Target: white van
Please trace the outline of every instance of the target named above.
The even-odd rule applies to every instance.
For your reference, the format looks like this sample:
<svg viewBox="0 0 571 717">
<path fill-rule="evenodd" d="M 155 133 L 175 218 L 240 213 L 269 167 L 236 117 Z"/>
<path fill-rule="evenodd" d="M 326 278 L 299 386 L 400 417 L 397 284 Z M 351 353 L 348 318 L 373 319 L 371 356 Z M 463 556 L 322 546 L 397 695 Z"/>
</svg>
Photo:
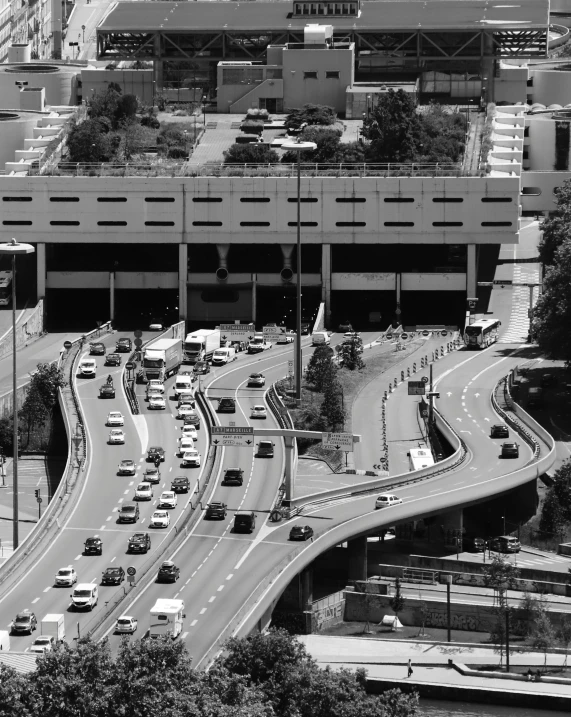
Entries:
<svg viewBox="0 0 571 717">
<path fill-rule="evenodd" d="M 177 375 L 175 382 L 174 389 L 174 393 L 176 398 L 178 398 L 181 391 L 186 391 L 190 390 L 193 391 L 193 385 L 192 376 L 186 374 L 184 375 Z"/>
<path fill-rule="evenodd" d="M 330 345 L 330 338 L 329 334 L 325 331 L 321 331 L 319 332 L 314 332 L 312 335 L 312 346 L 325 345 Z"/>
<path fill-rule="evenodd" d="M 237 359 L 236 349 L 233 347 L 226 347 L 215 350 L 212 357 L 212 365 L 224 365 Z"/>
<path fill-rule="evenodd" d="M 73 592 L 70 596 L 72 600 L 72 603 L 75 609 L 87 609 L 92 610 L 98 604 L 98 588 L 96 584 L 90 583 L 86 583 L 84 584 L 77 584 Z"/>
<path fill-rule="evenodd" d="M 79 370 L 82 377 L 96 378 L 97 365 L 96 360 L 91 358 L 86 358 L 81 361 L 79 365 Z"/>
</svg>

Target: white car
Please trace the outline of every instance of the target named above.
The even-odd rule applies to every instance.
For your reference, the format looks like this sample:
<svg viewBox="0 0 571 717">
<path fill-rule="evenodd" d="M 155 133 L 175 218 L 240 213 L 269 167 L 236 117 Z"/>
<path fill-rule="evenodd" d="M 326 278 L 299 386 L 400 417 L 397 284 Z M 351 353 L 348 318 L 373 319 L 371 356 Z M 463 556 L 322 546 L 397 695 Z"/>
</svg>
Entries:
<svg viewBox="0 0 571 717">
<path fill-rule="evenodd" d="M 124 426 L 124 417 L 120 411 L 112 411 L 108 413 L 107 422 L 107 426 Z"/>
<path fill-rule="evenodd" d="M 164 383 L 158 379 L 150 379 L 147 384 L 147 393 L 152 393 L 150 392 L 154 391 L 158 392 L 164 395 L 165 391 Z"/>
<path fill-rule="evenodd" d="M 195 426 L 191 424 L 186 424 L 181 427 L 181 437 L 188 437 L 193 439 L 193 441 L 198 441 L 198 434 Z"/>
<path fill-rule="evenodd" d="M 31 646 L 30 645 L 29 651 L 35 653 L 44 653 L 53 650 L 54 644 L 54 637 L 47 635 L 41 635 L 36 638 Z"/>
<path fill-rule="evenodd" d="M 194 448 L 194 440 L 191 436 L 183 435 L 179 440 L 179 454 L 182 455 L 188 451 L 192 451 Z"/>
<path fill-rule="evenodd" d="M 195 411 L 195 410 L 191 405 L 187 404 L 183 404 L 178 408 L 177 417 L 177 418 L 182 419 L 186 418 L 185 417 L 185 416 L 192 415 Z"/>
<path fill-rule="evenodd" d="M 177 494 L 173 491 L 163 491 L 160 496 L 158 503 L 158 508 L 176 508 L 178 500 Z"/>
<path fill-rule="evenodd" d="M 152 331 L 162 331 L 163 329 L 163 324 L 159 322 L 155 322 L 153 321 L 149 326 L 149 330 Z"/>
<path fill-rule="evenodd" d="M 256 405 L 252 407 L 251 414 L 251 419 L 267 419 L 267 411 L 265 405 Z"/>
<path fill-rule="evenodd" d="M 377 497 L 375 504 L 375 508 L 378 509 L 398 504 L 402 504 L 403 500 L 392 494 L 382 494 Z"/>
<path fill-rule="evenodd" d="M 119 429 L 114 429 L 110 431 L 108 441 L 109 444 L 125 444 L 125 435 L 123 430 Z"/>
<path fill-rule="evenodd" d="M 167 528 L 170 524 L 170 515 L 167 511 L 163 510 L 156 510 L 152 515 L 150 521 L 150 527 L 161 528 Z"/>
<path fill-rule="evenodd" d="M 260 373 L 253 373 L 249 376 L 247 385 L 250 387 L 261 387 L 265 386 L 265 376 Z"/>
<path fill-rule="evenodd" d="M 295 334 L 294 332 L 288 332 L 288 333 L 280 335 L 276 342 L 276 344 L 286 344 L 293 343 Z"/>
<path fill-rule="evenodd" d="M 126 634 L 132 634 L 136 631 L 138 622 L 137 619 L 131 616 L 123 615 L 118 618 L 116 622 L 115 629 L 115 633 Z"/>
<path fill-rule="evenodd" d="M 160 410 L 166 410 L 166 404 L 164 396 L 157 394 L 153 394 L 149 399 L 149 409 Z"/>
<path fill-rule="evenodd" d="M 141 482 L 137 487 L 134 495 L 135 500 L 152 500 L 153 496 L 153 492 L 151 483 L 147 482 Z"/>
<path fill-rule="evenodd" d="M 183 466 L 188 466 L 199 467 L 201 464 L 201 457 L 197 450 L 189 450 L 184 453 L 182 458 L 182 462 Z"/>
<path fill-rule="evenodd" d="M 55 576 L 55 580 L 54 581 L 56 586 L 71 586 L 77 582 L 77 574 L 74 568 L 70 566 L 63 568 L 59 569 Z"/>
</svg>

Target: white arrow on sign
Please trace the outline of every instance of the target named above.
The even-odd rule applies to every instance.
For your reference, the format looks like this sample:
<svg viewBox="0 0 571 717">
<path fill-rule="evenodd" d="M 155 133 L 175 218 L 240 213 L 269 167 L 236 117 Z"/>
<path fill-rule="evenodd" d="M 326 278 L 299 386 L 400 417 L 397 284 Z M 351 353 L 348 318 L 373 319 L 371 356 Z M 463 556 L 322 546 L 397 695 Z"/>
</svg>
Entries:
<svg viewBox="0 0 571 717">
<path fill-rule="evenodd" d="M 480 395 L 480 393 L 475 393 L 474 395 L 475 397 L 479 397 Z"/>
<path fill-rule="evenodd" d="M 447 392 L 447 394 L 446 394 L 449 398 L 452 394 L 452 392 Z"/>
</svg>

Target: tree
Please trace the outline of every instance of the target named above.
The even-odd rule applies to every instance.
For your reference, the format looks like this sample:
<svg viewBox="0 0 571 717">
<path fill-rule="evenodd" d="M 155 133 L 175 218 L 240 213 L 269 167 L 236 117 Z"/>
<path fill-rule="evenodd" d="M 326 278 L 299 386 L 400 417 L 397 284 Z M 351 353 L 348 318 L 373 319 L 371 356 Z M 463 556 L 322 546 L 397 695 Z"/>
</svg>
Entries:
<svg viewBox="0 0 571 717">
<path fill-rule="evenodd" d="M 401 592 L 400 578 L 397 577 L 395 581 L 395 593 L 390 600 L 389 603 L 392 609 L 395 614 L 395 620 L 393 624 L 393 630 L 397 630 L 398 621 L 398 617 L 400 613 L 404 610 L 405 604 L 405 600 Z"/>
<path fill-rule="evenodd" d="M 26 446 L 29 445 L 31 433 L 36 428 L 40 428 L 44 426 L 49 416 L 48 410 L 43 402 L 40 393 L 31 385 L 26 394 L 23 406 L 19 413 L 20 418 L 24 419 L 24 425 L 27 435 Z"/>
<path fill-rule="evenodd" d="M 563 531 L 567 522 L 564 509 L 561 505 L 560 500 L 552 485 L 548 490 L 543 503 L 540 517 L 539 528 L 543 535 L 554 536 L 560 535 Z"/>
<path fill-rule="evenodd" d="M 115 122 L 115 126 L 121 126 L 122 123 L 129 123 L 135 121 L 136 114 L 139 108 L 139 103 L 137 97 L 131 93 L 126 95 L 121 95 L 118 100 L 116 109 L 113 117 Z"/>
<path fill-rule="evenodd" d="M 571 643 L 571 616 L 565 615 L 562 619 L 557 634 L 558 639 L 563 646 L 565 652 L 564 667 L 567 668 L 568 658 L 568 654 L 569 646 Z"/>
<path fill-rule="evenodd" d="M 522 634 L 524 637 L 528 637 L 532 632 L 536 619 L 540 612 L 544 601 L 543 597 L 534 595 L 528 592 L 524 592 L 523 596 L 517 609 L 514 613 L 514 616 L 517 620 L 518 630 L 518 634 Z"/>
<path fill-rule="evenodd" d="M 362 358 L 362 354 L 363 348 L 361 339 L 357 337 L 354 337 L 347 341 L 343 342 L 340 347 L 339 356 L 342 361 L 342 366 L 352 371 L 355 370 L 361 370 L 366 366 Z"/>
<path fill-rule="evenodd" d="M 110 83 L 104 92 L 94 92 L 90 99 L 87 100 L 88 115 L 90 119 L 105 117 L 112 121 L 115 117 L 122 93 L 121 87 L 116 83 Z"/>
<path fill-rule="evenodd" d="M 484 570 L 484 583 L 486 587 L 490 587 L 497 593 L 499 605 L 505 604 L 505 590 L 512 589 L 516 586 L 520 572 L 518 568 L 513 564 L 500 555 L 495 555 L 491 563 L 487 564 Z"/>
<path fill-rule="evenodd" d="M 48 412 L 52 412 L 58 401 L 58 391 L 67 385 L 65 380 L 63 371 L 54 364 L 46 363 L 38 363 L 35 371 L 31 374 L 30 389 L 36 391 L 39 395 Z"/>
<path fill-rule="evenodd" d="M 335 430 L 344 425 L 345 417 L 345 411 L 343 406 L 342 389 L 337 379 L 334 377 L 330 380 L 326 380 L 323 386 L 324 396 L 320 412 L 327 422 L 330 427 Z"/>
<path fill-rule="evenodd" d="M 500 668 L 503 664 L 504 648 L 507 644 L 509 636 L 507 633 L 508 623 L 511 628 L 512 623 L 513 609 L 503 601 L 493 608 L 494 621 L 490 631 L 490 639 L 496 646 L 496 650 L 500 655 Z M 510 648 L 510 653 L 513 651 Z"/>
<path fill-rule="evenodd" d="M 301 161 L 315 163 L 329 163 L 334 162 L 339 149 L 342 130 L 332 127 L 314 125 L 310 125 L 301 132 L 300 139 L 303 141 L 313 142 L 317 145 L 315 150 L 308 150 L 301 153 Z M 292 163 L 297 162 L 297 152 L 291 150 L 284 153 L 282 158 L 282 162 L 287 163 Z"/>
<path fill-rule="evenodd" d="M 332 361 L 333 351 L 329 346 L 322 345 L 317 347 L 311 356 L 307 367 L 305 377 L 307 382 L 313 385 L 317 391 L 323 390 L 323 383 L 326 376 L 335 368 Z"/>
<path fill-rule="evenodd" d="M 550 266 L 554 264 L 556 252 L 569 237 L 571 234 L 571 180 L 567 180 L 560 186 L 554 190 L 557 202 L 557 208 L 550 212 L 550 216 L 542 223 L 541 228 L 543 233 L 539 243 L 539 255 L 541 262 L 545 265 Z"/>
<path fill-rule="evenodd" d="M 544 668 L 546 667 L 547 653 L 555 643 L 557 637 L 555 629 L 550 619 L 546 609 L 542 608 L 537 616 L 532 636 L 532 645 L 534 649 L 541 650 L 544 654 Z"/>
<path fill-rule="evenodd" d="M 552 265 L 548 266 L 544 279 L 543 292 L 539 297 L 533 312 L 532 333 L 540 347 L 547 355 L 559 358 L 566 361 L 567 366 L 571 366 L 571 285 L 569 278 L 571 274 L 571 240 L 567 237 L 555 251 Z"/>
<path fill-rule="evenodd" d="M 68 154 L 70 162 L 89 163 L 98 163 L 108 161 L 112 155 L 112 149 L 110 145 L 110 141 L 105 127 L 99 119 L 89 119 L 77 124 L 72 124 L 70 130 L 67 142 Z"/>
<path fill-rule="evenodd" d="M 288 131 L 295 130 L 299 130 L 304 125 L 318 125 L 329 126 L 334 124 L 337 118 L 336 111 L 331 107 L 322 105 L 306 104 L 301 108 L 292 110 L 287 116 L 285 120 L 285 126 Z"/>
<path fill-rule="evenodd" d="M 380 696 L 379 701 L 383 708 L 385 717 L 415 717 L 420 714 L 419 705 L 419 697 L 417 693 L 405 694 L 400 689 L 393 689 L 385 692 Z"/>
<path fill-rule="evenodd" d="M 225 164 L 270 164 L 279 162 L 279 156 L 275 151 L 260 143 L 253 143 L 249 144 L 232 144 L 229 149 L 224 152 L 224 160 Z"/>
<path fill-rule="evenodd" d="M 370 161 L 383 163 L 394 162 L 408 162 L 412 160 L 416 153 L 421 131 L 421 124 L 414 101 L 410 94 L 400 89 L 396 91 L 389 89 L 387 93 L 380 95 L 378 100 L 371 113 L 363 122 L 362 134 L 370 143 L 367 154 Z"/>
</svg>

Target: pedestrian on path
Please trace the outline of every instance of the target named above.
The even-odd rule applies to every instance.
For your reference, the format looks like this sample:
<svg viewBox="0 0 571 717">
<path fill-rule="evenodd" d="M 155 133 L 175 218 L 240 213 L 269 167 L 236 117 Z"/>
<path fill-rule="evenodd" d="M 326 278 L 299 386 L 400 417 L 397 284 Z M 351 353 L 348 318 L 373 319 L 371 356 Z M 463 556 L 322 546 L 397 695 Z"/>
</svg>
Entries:
<svg viewBox="0 0 571 717">
<path fill-rule="evenodd" d="M 412 676 L 413 672 L 411 659 L 409 657 L 408 664 L 408 673 L 407 677 L 409 678 Z"/>
</svg>

